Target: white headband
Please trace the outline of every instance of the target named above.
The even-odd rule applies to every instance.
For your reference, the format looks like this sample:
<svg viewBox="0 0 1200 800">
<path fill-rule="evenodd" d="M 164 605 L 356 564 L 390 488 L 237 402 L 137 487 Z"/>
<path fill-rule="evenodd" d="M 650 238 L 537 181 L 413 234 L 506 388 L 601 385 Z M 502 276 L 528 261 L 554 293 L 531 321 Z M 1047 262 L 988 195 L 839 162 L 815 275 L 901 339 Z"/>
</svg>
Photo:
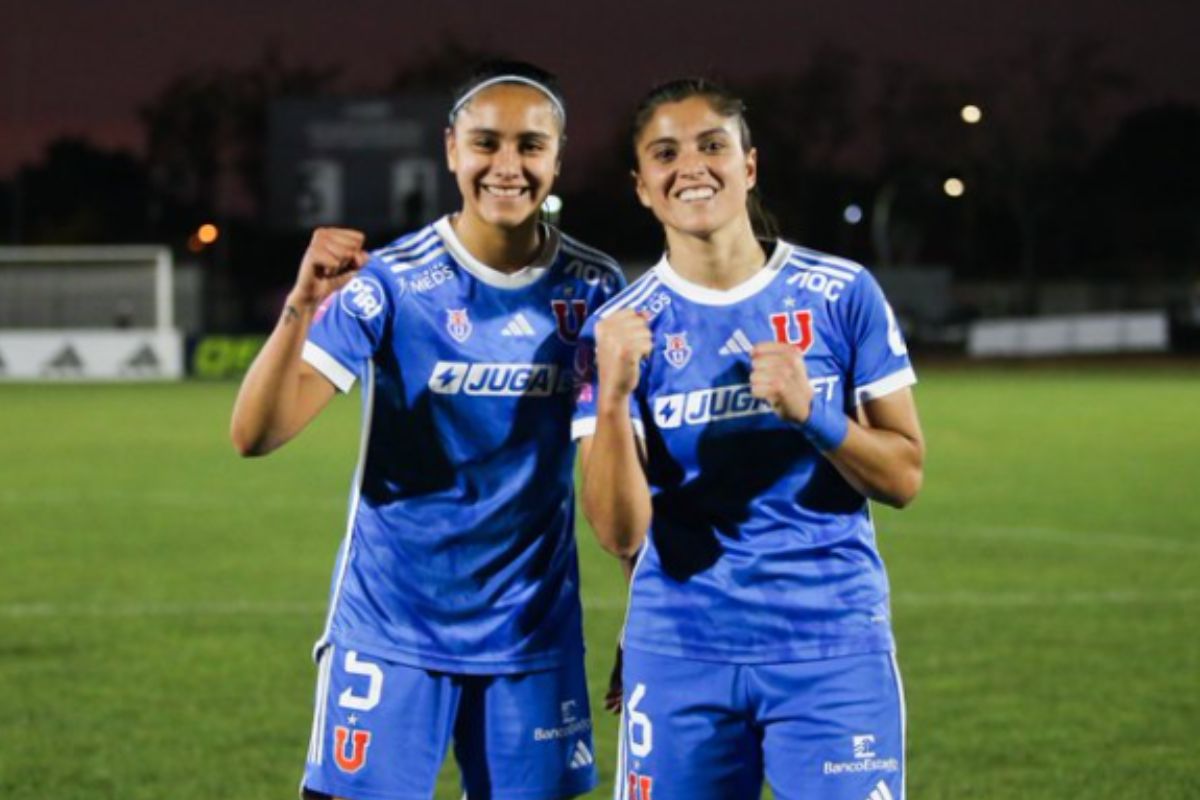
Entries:
<svg viewBox="0 0 1200 800">
<path fill-rule="evenodd" d="M 562 104 L 552 91 L 545 85 L 535 80 L 523 76 L 508 74 L 510 75 L 501 75 L 481 82 L 461 97 L 452 108 L 449 114 L 449 121 L 452 126 L 457 115 L 466 104 L 477 94 L 483 90 L 497 84 L 506 83 L 517 83 L 526 85 L 536 89 L 544 94 L 550 101 L 561 120 L 565 124 L 565 110 Z"/>
</svg>

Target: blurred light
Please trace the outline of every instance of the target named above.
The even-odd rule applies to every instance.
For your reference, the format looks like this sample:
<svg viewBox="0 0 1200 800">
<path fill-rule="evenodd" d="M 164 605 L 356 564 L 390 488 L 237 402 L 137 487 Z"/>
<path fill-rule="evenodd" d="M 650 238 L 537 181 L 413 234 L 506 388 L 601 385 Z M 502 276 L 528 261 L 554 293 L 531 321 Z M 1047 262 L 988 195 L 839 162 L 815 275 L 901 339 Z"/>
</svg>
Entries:
<svg viewBox="0 0 1200 800">
<path fill-rule="evenodd" d="M 961 179 L 953 177 L 946 180 L 943 185 L 943 189 L 945 194 L 953 198 L 961 197 L 965 191 L 965 185 Z"/>
<path fill-rule="evenodd" d="M 208 245 L 213 243 L 219 238 L 219 230 L 216 225 L 209 223 L 205 223 L 200 226 L 196 232 L 196 237 L 202 245 Z"/>
<path fill-rule="evenodd" d="M 969 104 L 962 107 L 960 114 L 962 119 L 965 123 L 973 125 L 979 123 L 982 119 L 983 114 L 981 108 L 973 104 Z"/>
<path fill-rule="evenodd" d="M 543 210 L 547 215 L 556 216 L 560 214 L 563 206 L 563 202 L 559 196 L 552 194 L 546 198 L 543 204 Z"/>
<path fill-rule="evenodd" d="M 187 249 L 193 253 L 200 253 L 205 247 L 204 243 L 200 241 L 200 239 L 197 233 L 193 233 L 188 239 L 187 244 Z"/>
<path fill-rule="evenodd" d="M 849 225 L 856 225 L 862 221 L 863 217 L 863 210 L 858 204 L 848 204 L 843 211 L 843 218 Z"/>
</svg>

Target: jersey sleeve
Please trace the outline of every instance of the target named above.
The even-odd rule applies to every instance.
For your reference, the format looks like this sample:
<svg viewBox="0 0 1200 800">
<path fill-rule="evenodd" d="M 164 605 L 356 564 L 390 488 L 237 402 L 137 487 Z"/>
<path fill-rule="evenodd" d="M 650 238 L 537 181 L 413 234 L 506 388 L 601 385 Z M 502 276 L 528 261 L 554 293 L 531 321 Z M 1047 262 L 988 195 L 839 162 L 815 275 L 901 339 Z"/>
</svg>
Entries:
<svg viewBox="0 0 1200 800">
<path fill-rule="evenodd" d="M 906 344 L 894 314 L 879 285 L 872 275 L 864 270 L 855 281 L 854 289 L 848 297 L 851 301 L 848 307 L 847 334 L 851 350 L 851 364 L 854 404 L 860 405 L 916 383 L 916 376 L 909 358 Z"/>
<path fill-rule="evenodd" d="M 326 378 L 341 392 L 348 392 L 385 339 L 385 331 L 394 312 L 401 290 L 382 263 L 372 258 L 357 275 L 341 289 L 330 296 L 319 308 L 302 353 L 302 358 Z"/>
<path fill-rule="evenodd" d="M 600 314 L 594 314 L 586 322 L 579 336 L 575 358 L 575 403 L 571 431 L 572 440 L 576 440 L 594 435 L 596 426 L 596 401 L 598 393 L 598 371 L 595 360 L 595 327 L 600 319 Z M 634 393 L 630 398 L 631 423 L 637 436 L 644 438 L 644 430 L 639 409 Z"/>
</svg>

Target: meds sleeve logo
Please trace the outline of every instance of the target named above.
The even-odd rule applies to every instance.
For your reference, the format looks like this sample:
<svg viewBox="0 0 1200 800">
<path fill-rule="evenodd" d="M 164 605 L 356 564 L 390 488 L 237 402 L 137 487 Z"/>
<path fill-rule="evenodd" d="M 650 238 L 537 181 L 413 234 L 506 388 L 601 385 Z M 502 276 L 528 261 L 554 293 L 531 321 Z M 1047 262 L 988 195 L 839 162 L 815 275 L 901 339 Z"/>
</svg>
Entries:
<svg viewBox="0 0 1200 800">
<path fill-rule="evenodd" d="M 369 276 L 360 275 L 355 277 L 342 289 L 340 297 L 340 304 L 343 311 L 353 317 L 364 320 L 370 320 L 377 316 L 385 309 L 385 297 L 383 289 L 377 280 Z"/>
</svg>

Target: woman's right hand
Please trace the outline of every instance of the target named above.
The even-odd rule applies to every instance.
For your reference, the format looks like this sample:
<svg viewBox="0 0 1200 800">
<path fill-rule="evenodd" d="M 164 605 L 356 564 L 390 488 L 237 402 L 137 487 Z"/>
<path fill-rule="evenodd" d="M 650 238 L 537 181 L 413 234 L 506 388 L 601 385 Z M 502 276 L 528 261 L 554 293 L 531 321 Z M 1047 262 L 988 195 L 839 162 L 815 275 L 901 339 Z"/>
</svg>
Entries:
<svg viewBox="0 0 1200 800">
<path fill-rule="evenodd" d="M 623 402 L 637 386 L 640 376 L 640 362 L 651 354 L 653 339 L 647 320 L 643 313 L 628 309 L 623 309 L 600 321 L 596 327 L 596 361 L 599 374 L 599 387 L 601 398 Z"/>
<path fill-rule="evenodd" d="M 289 295 L 287 302 L 300 308 L 314 308 L 352 279 L 353 275 L 367 263 L 368 255 L 362 250 L 366 235 L 357 230 L 341 228 L 316 228 L 302 259 L 295 285 Z"/>
</svg>

